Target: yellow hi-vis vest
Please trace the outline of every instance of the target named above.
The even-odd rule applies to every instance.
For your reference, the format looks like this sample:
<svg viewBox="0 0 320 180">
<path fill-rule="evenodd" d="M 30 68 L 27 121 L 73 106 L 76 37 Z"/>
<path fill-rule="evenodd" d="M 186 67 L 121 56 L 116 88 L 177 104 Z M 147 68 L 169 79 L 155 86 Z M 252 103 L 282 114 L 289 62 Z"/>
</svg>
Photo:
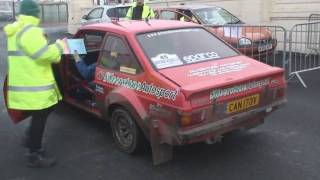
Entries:
<svg viewBox="0 0 320 180">
<path fill-rule="evenodd" d="M 17 21 L 4 27 L 4 30 L 7 36 L 8 54 L 8 109 L 31 110 L 38 110 L 50 107 L 56 104 L 62 97 L 56 84 L 51 66 L 52 63 L 58 63 L 63 52 L 63 46 L 62 42 L 58 40 L 55 44 L 49 45 L 42 29 L 38 27 L 40 20 L 32 16 L 20 15 Z"/>
<path fill-rule="evenodd" d="M 146 19 L 149 18 L 147 19 L 155 18 L 155 16 L 154 12 L 151 7 L 147 6 L 149 5 L 144 4 L 143 9 L 142 15 L 142 19 Z M 135 3 L 132 3 L 130 8 L 128 10 L 126 15 L 126 19 L 132 19 L 133 13 L 133 7 L 134 9 L 137 5 L 137 2 L 133 2 Z"/>
</svg>

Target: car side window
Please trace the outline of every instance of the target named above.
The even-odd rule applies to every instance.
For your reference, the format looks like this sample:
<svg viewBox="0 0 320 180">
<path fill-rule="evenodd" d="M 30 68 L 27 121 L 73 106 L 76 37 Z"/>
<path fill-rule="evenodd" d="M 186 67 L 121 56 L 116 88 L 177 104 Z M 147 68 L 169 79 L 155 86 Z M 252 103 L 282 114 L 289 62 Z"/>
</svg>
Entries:
<svg viewBox="0 0 320 180">
<path fill-rule="evenodd" d="M 106 11 L 108 12 L 106 12 L 108 17 L 111 17 L 122 18 L 126 17 L 126 14 L 129 8 L 130 7 L 118 7 L 114 8 L 111 8 Z"/>
<path fill-rule="evenodd" d="M 88 18 L 89 20 L 92 19 L 98 19 L 102 18 L 103 13 L 104 9 L 101 7 L 99 8 L 94 9 L 88 14 Z"/>
<path fill-rule="evenodd" d="M 108 17 L 117 17 L 116 8 L 109 8 L 106 13 Z"/>
<path fill-rule="evenodd" d="M 102 43 L 105 36 L 105 32 L 101 31 L 96 31 L 90 30 L 92 31 L 84 31 L 75 38 L 79 39 L 83 39 L 84 40 L 84 44 L 87 52 L 87 54 L 83 55 L 81 55 L 82 59 L 84 60 L 86 64 L 89 64 L 96 63 L 98 59 L 100 52 L 102 48 Z"/>
<path fill-rule="evenodd" d="M 167 20 L 175 20 L 176 14 L 175 12 L 169 11 L 161 11 L 161 14 L 160 19 Z"/>
<path fill-rule="evenodd" d="M 128 10 L 129 9 L 129 5 L 128 7 L 121 7 L 117 8 L 118 17 L 121 18 L 125 18 Z"/>
<path fill-rule="evenodd" d="M 125 73 L 130 74 L 138 74 L 143 71 L 142 70 L 137 60 L 133 54 L 131 52 L 126 45 L 126 43 L 122 38 L 115 36 L 111 35 L 107 37 L 106 42 L 102 51 L 102 54 L 100 58 L 100 65 L 106 68 Z"/>
<path fill-rule="evenodd" d="M 83 35 L 83 37 L 85 45 L 87 51 L 100 50 L 101 48 L 101 47 L 105 33 L 101 32 L 97 32 L 91 31 L 93 32 L 88 32 Z"/>
</svg>

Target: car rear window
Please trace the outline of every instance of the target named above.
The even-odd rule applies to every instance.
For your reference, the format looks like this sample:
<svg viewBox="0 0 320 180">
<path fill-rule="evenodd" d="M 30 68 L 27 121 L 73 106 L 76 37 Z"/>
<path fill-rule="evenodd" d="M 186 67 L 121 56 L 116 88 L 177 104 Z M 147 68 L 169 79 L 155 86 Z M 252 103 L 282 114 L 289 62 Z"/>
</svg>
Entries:
<svg viewBox="0 0 320 180">
<path fill-rule="evenodd" d="M 111 8 L 107 10 L 107 15 L 110 17 L 121 18 L 125 18 L 128 10 L 129 9 L 129 5 L 128 7 L 121 7 Z"/>
<path fill-rule="evenodd" d="M 185 28 L 183 29 L 176 29 L 161 31 L 146 33 L 137 35 L 137 39 L 149 59 L 150 63 L 157 69 L 161 69 L 180 66 L 208 61 L 214 61 L 218 59 L 235 56 L 239 54 L 219 39 L 210 33 L 206 30 L 202 28 Z"/>
</svg>

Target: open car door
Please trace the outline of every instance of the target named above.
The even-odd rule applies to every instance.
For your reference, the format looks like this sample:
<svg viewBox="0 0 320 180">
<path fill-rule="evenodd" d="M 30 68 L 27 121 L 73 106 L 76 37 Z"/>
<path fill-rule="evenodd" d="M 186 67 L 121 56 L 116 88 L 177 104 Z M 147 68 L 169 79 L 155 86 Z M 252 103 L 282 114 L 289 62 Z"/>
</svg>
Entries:
<svg viewBox="0 0 320 180">
<path fill-rule="evenodd" d="M 8 114 L 14 123 L 16 124 L 27 118 L 28 116 L 24 111 L 12 109 L 8 109 L 7 102 L 7 77 L 6 77 L 4 82 L 3 91 L 5 103 L 7 110 Z"/>
</svg>

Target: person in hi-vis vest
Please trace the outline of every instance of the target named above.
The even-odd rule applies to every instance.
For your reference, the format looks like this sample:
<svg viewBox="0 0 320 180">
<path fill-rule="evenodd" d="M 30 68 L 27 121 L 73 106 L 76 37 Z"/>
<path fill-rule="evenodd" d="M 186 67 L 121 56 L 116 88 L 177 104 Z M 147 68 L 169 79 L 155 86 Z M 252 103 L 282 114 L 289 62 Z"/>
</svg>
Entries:
<svg viewBox="0 0 320 180">
<path fill-rule="evenodd" d="M 128 10 L 126 15 L 126 19 L 137 20 L 146 19 L 150 19 L 155 18 L 155 16 L 154 12 L 151 7 L 150 7 L 144 3 L 144 0 L 136 0 L 136 2 L 133 2 Z"/>
<path fill-rule="evenodd" d="M 5 26 L 4 31 L 7 37 L 8 53 L 8 70 L 7 105 L 9 109 L 13 109 L 22 110 L 31 116 L 31 123 L 27 132 L 27 136 L 25 144 L 29 151 L 27 155 L 27 165 L 33 167 L 49 167 L 55 164 L 55 158 L 46 157 L 43 152 L 42 139 L 47 118 L 54 107 L 62 97 L 60 93 L 52 71 L 51 64 L 60 62 L 61 55 L 64 50 L 65 44 L 63 40 L 58 40 L 53 44 L 49 45 L 44 33 L 43 29 L 39 27 L 40 20 L 39 15 L 40 10 L 38 4 L 32 0 L 22 0 L 20 6 L 20 10 L 19 15 L 14 23 Z"/>
<path fill-rule="evenodd" d="M 190 10 L 184 10 L 182 13 L 185 15 L 183 16 L 178 20 L 188 22 L 198 23 L 197 19 L 195 18 Z"/>
</svg>

